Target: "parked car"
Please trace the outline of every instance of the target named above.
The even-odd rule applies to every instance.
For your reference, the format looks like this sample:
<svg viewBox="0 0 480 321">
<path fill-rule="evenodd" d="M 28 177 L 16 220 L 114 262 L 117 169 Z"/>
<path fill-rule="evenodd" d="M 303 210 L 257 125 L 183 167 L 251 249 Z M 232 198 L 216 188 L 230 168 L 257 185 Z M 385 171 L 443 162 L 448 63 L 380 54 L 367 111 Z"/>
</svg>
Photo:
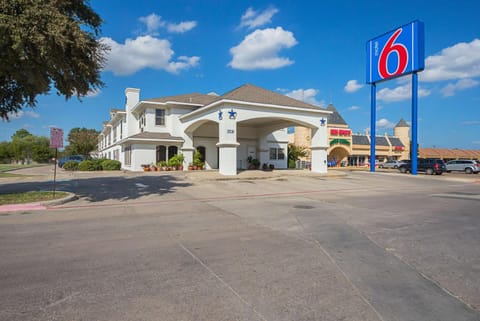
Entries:
<svg viewBox="0 0 480 321">
<path fill-rule="evenodd" d="M 67 156 L 62 158 L 58 160 L 58 165 L 61 169 L 65 163 L 69 161 L 74 161 L 78 163 L 83 162 L 81 161 L 86 160 L 86 157 L 82 155 L 70 155 L 72 156 Z"/>
<path fill-rule="evenodd" d="M 447 172 L 456 171 L 461 171 L 466 173 L 467 174 L 473 174 L 471 173 L 477 174 L 480 170 L 480 163 L 474 160 L 451 160 L 446 163 L 446 170 Z"/>
<path fill-rule="evenodd" d="M 400 161 L 396 160 L 389 160 L 387 161 L 379 164 L 379 168 L 390 168 L 397 169 L 402 163 Z"/>
<path fill-rule="evenodd" d="M 417 163 L 417 172 L 424 172 L 429 175 L 434 175 L 432 174 L 441 175 L 445 170 L 446 172 L 446 167 L 444 162 L 440 159 L 435 159 L 429 158 L 425 159 L 421 158 L 418 158 Z M 411 172 L 411 162 L 401 164 L 398 168 L 400 172 L 404 173 Z"/>
</svg>

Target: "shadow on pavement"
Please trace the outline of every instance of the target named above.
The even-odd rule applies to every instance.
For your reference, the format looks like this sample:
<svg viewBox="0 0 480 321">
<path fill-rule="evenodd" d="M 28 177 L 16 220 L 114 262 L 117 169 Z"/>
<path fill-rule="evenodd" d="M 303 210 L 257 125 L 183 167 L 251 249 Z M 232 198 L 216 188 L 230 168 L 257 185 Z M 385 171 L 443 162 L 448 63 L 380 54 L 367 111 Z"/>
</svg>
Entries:
<svg viewBox="0 0 480 321">
<path fill-rule="evenodd" d="M 146 176 L 124 177 L 104 177 L 58 180 L 56 186 L 56 190 L 67 191 L 75 194 L 80 198 L 93 202 L 99 202 L 107 200 L 119 200 L 121 201 L 137 199 L 143 196 L 154 195 L 162 195 L 173 192 L 178 188 L 190 186 L 192 184 L 184 182 L 181 178 L 169 175 L 163 175 L 159 176 Z M 53 181 L 47 181 L 43 182 L 20 182 L 0 185 L 0 193 L 10 193 L 47 190 L 53 190 Z"/>
</svg>

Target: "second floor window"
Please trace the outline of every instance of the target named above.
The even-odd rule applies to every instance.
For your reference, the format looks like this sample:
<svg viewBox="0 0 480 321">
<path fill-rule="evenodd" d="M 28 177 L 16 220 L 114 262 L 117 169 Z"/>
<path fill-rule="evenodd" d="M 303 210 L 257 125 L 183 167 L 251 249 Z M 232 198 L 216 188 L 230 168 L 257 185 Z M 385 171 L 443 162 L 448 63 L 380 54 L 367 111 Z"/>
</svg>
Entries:
<svg viewBox="0 0 480 321">
<path fill-rule="evenodd" d="M 155 125 L 165 125 L 165 110 L 163 109 L 156 109 L 155 114 Z"/>
</svg>

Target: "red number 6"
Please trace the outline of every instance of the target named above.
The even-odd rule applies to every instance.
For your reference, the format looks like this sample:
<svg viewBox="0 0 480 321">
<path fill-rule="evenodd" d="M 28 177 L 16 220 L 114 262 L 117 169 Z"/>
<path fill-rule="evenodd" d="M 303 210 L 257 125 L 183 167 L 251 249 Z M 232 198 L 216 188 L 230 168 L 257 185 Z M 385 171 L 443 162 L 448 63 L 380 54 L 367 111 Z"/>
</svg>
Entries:
<svg viewBox="0 0 480 321">
<path fill-rule="evenodd" d="M 406 48 L 403 44 L 395 42 L 401 33 L 403 28 L 400 28 L 390 37 L 381 52 L 378 64 L 378 70 L 380 75 L 383 79 L 398 75 L 403 73 L 407 66 L 409 57 L 408 52 Z M 394 71 L 390 73 L 388 69 L 388 61 L 389 55 L 394 52 L 398 55 L 398 62 L 396 67 Z"/>
</svg>

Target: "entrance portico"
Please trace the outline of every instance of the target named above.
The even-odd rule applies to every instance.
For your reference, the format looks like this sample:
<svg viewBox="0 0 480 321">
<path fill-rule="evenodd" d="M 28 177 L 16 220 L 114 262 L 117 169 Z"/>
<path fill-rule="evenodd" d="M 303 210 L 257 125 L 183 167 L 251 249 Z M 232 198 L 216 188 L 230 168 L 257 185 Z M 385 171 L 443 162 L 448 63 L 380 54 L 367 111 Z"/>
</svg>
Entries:
<svg viewBox="0 0 480 321">
<path fill-rule="evenodd" d="M 218 149 L 218 165 L 219 173 L 223 175 L 236 175 L 238 169 L 246 169 L 248 156 L 255 154 L 261 164 L 273 164 L 278 168 L 288 168 L 288 160 L 286 156 L 281 159 L 275 159 L 274 154 L 280 148 L 282 155 L 286 155 L 287 137 L 286 128 L 295 125 L 307 127 L 312 129 L 311 145 L 312 153 L 312 164 L 311 168 L 313 172 L 323 173 L 327 172 L 327 117 L 330 112 L 317 108 L 313 109 L 257 103 L 248 103 L 240 101 L 220 100 L 181 117 L 180 120 L 184 126 L 185 142 L 182 148 L 186 162 L 191 162 L 193 158 L 193 152 L 195 148 L 194 141 L 205 141 L 209 132 L 211 136 L 209 138 L 218 140 L 215 145 Z M 218 131 L 214 134 L 213 128 L 218 128 Z"/>
</svg>

